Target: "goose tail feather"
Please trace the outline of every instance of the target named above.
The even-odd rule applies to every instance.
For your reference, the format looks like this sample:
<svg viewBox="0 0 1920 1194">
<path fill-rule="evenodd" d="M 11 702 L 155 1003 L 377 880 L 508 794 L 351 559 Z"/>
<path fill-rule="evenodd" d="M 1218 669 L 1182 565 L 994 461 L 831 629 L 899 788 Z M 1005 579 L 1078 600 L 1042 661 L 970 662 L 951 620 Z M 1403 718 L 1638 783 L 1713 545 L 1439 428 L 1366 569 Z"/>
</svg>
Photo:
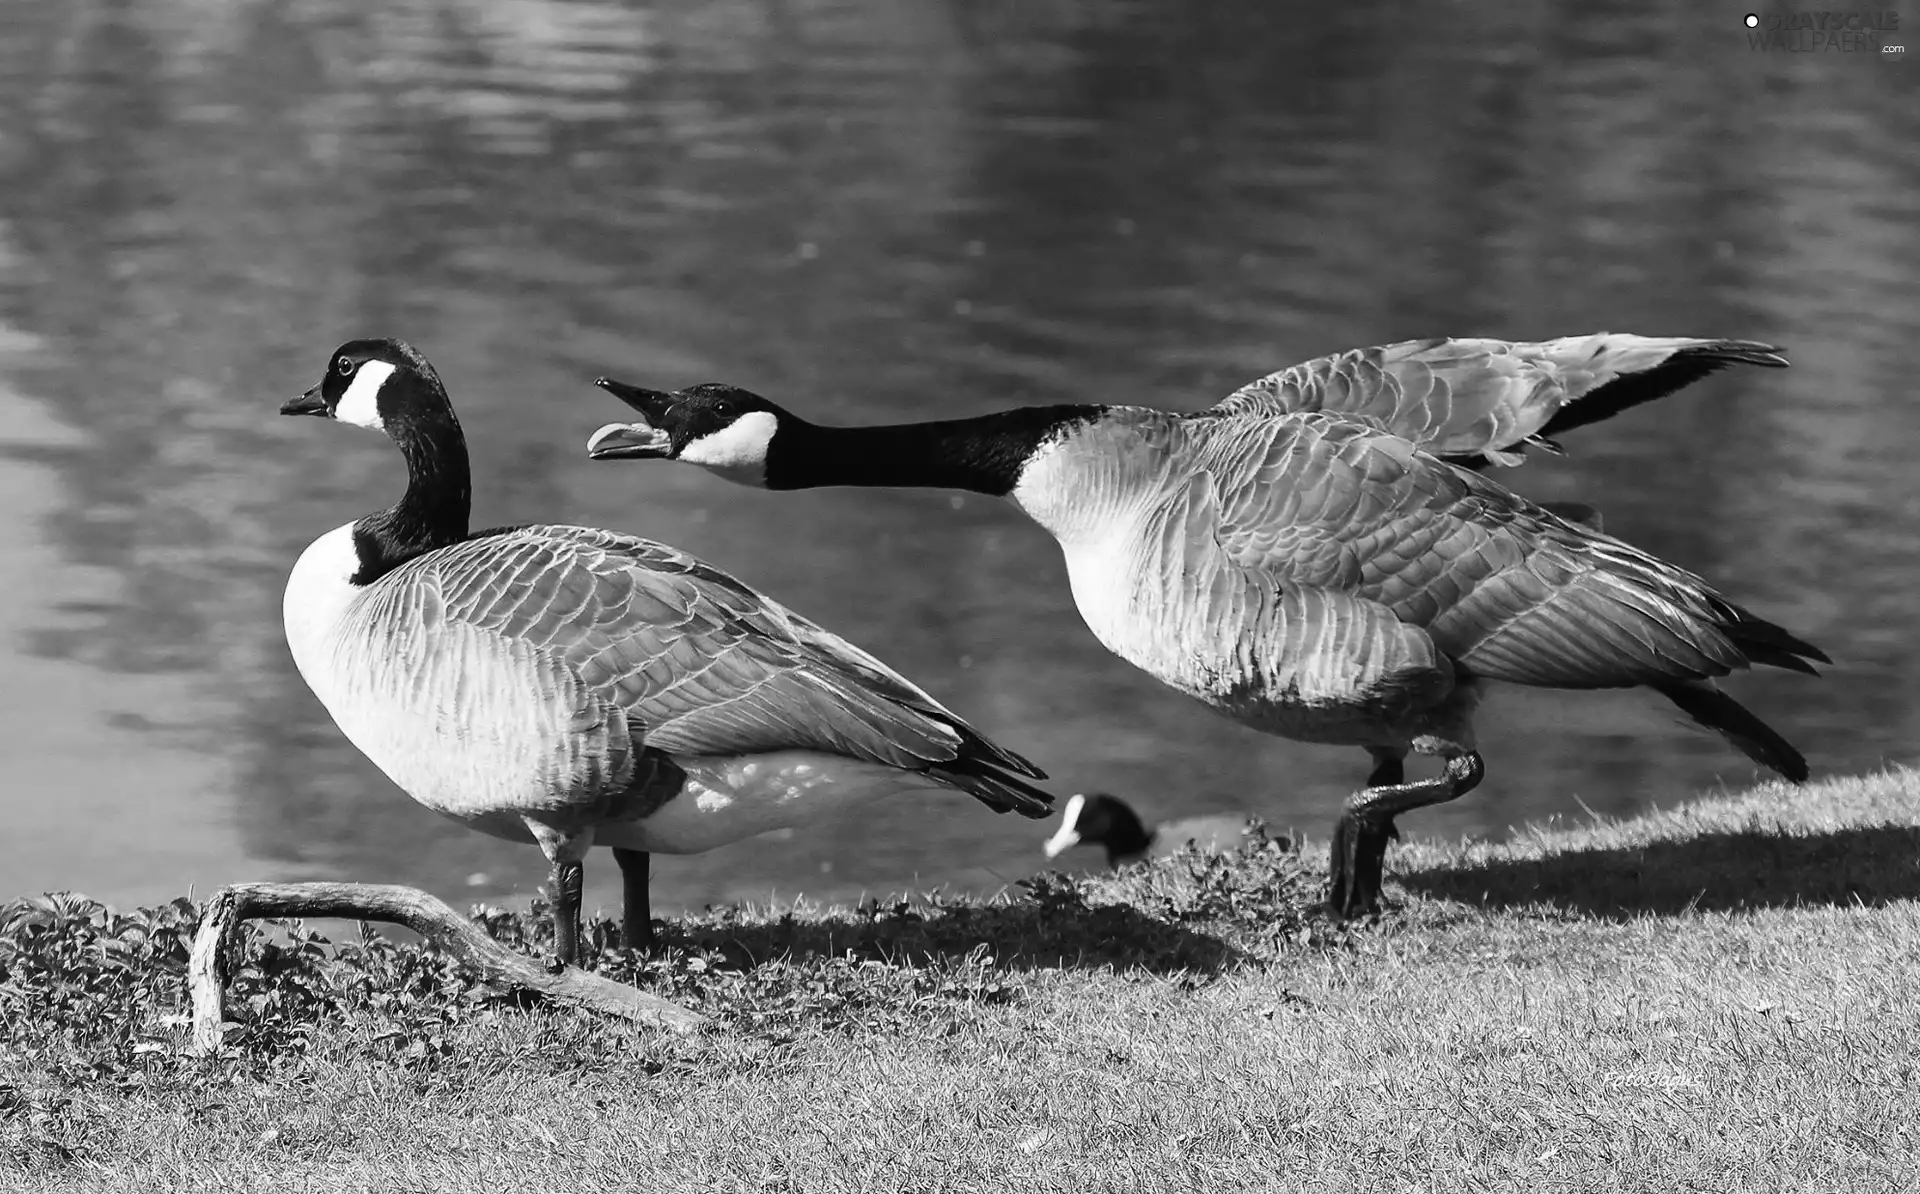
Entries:
<svg viewBox="0 0 1920 1194">
<path fill-rule="evenodd" d="M 1732 641 L 1751 662 L 1814 675 L 1820 674 L 1808 661 L 1831 665 L 1833 661 L 1825 652 L 1774 623 L 1765 620 L 1740 607 L 1728 605 L 1733 616 L 1722 622 L 1722 627 Z"/>
<path fill-rule="evenodd" d="M 1729 696 L 1704 682 L 1670 681 L 1653 686 L 1697 723 L 1718 733 L 1750 759 L 1796 783 L 1805 782 L 1810 771 L 1803 755 L 1774 730 Z"/>
<path fill-rule="evenodd" d="M 1054 796 L 1016 776 L 1009 775 L 991 762 L 974 758 L 964 758 L 933 768 L 933 774 L 973 796 L 997 813 L 1016 812 L 1025 817 L 1037 819 L 1049 816 L 1053 811 Z"/>
</svg>

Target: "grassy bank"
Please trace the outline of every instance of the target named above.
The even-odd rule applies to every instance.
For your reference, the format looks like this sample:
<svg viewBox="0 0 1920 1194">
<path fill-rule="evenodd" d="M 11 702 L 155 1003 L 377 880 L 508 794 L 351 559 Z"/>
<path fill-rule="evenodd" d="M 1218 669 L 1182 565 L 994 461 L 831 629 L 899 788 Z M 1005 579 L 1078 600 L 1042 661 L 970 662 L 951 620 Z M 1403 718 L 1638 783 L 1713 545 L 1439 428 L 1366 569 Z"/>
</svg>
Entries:
<svg viewBox="0 0 1920 1194">
<path fill-rule="evenodd" d="M 1795 789 L 1768 787 L 1626 822 L 1537 830 L 1504 847 L 1417 842 L 1390 855 L 1390 892 L 1405 906 L 1375 925 L 1334 926 L 1316 911 L 1326 845 L 1252 839 L 1235 859 L 1193 855 L 1108 876 L 1049 879 L 991 901 L 905 900 L 856 910 L 730 910 L 669 926 L 670 956 L 649 963 L 604 950 L 595 963 L 710 1015 L 709 1031 L 677 1040 L 578 1014 L 508 1005 L 470 986 L 434 955 L 333 924 L 249 944 L 226 1058 L 180 1058 L 186 904 L 117 916 L 76 897 L 19 902 L 0 912 L 0 1184 L 23 1189 L 776 1190 L 1426 1189 L 1895 1190 L 1920 1173 L 1920 904 L 1920 773 L 1904 771 Z M 528 917 L 490 915 L 495 934 L 537 949 Z"/>
</svg>

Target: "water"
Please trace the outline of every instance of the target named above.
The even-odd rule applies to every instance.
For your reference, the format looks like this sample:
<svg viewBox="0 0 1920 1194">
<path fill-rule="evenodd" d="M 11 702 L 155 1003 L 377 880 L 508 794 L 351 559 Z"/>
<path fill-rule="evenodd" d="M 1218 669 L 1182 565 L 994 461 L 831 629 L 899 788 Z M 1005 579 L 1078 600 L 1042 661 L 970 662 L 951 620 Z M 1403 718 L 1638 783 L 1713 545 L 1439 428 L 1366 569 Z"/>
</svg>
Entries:
<svg viewBox="0 0 1920 1194">
<path fill-rule="evenodd" d="M 827 421 L 899 420 L 1086 399 L 1197 408 L 1271 368 L 1340 348 L 1438 332 L 1531 338 L 1602 329 L 1753 337 L 1788 344 L 1794 369 L 1723 376 L 1574 438 L 1574 455 L 1504 475 L 1532 496 L 1598 501 L 1612 531 L 1712 578 L 1737 599 L 1820 643 L 1839 661 L 1826 680 L 1750 674 L 1730 687 L 1831 774 L 1913 757 L 1920 717 L 1914 634 L 1920 407 L 1907 391 L 1920 325 L 1920 120 L 1912 66 L 1854 54 L 1754 54 L 1730 19 L 1689 4 L 1284 6 L 1176 0 L 735 0 L 721 3 L 279 0 L 11 0 L 0 8 L 0 754 L 0 897 L 66 886 L 118 902 L 155 900 L 241 878 L 330 877 L 421 883 L 453 899 L 524 897 L 544 874 L 537 852 L 473 835 L 412 805 L 342 740 L 291 668 L 278 623 L 284 574 L 307 541 L 399 492 L 400 461 L 374 436 L 274 415 L 351 335 L 395 334 L 417 342 L 446 376 L 476 451 L 476 522 L 571 521 L 634 530 L 687 547 L 855 638 L 1054 774 L 1059 792 L 1108 787 L 1158 816 L 1243 809 L 1319 834 L 1367 764 L 1361 752 L 1264 739 L 1186 703 L 1101 650 L 1077 619 L 1052 541 L 1000 502 L 936 493 L 829 491 L 770 498 L 673 466 L 588 464 L 584 436 L 620 410 L 587 382 L 602 371 L 665 387 L 725 378 Z M 1720 741 L 1681 729 L 1658 697 L 1503 692 L 1480 718 L 1490 777 L 1469 800 L 1408 819 L 1410 832 L 1500 834 L 1529 820 L 1631 810 L 1753 775 Z M 1037 870 L 1047 825 L 988 815 L 960 796 L 903 800 L 856 818 L 655 866 L 658 905 L 951 886 L 987 890 Z M 589 898 L 611 902 L 615 868 L 595 857 Z"/>
</svg>

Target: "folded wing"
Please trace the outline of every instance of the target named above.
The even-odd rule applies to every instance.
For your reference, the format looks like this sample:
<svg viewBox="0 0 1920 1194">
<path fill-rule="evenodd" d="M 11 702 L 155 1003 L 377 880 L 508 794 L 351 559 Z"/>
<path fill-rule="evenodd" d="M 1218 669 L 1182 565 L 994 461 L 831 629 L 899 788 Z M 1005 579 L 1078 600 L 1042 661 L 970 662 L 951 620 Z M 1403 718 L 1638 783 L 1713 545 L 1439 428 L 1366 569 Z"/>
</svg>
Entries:
<svg viewBox="0 0 1920 1194">
<path fill-rule="evenodd" d="M 747 754 L 789 750 L 821 751 L 943 777 L 996 807 L 1045 816 L 1051 797 L 1014 777 L 1044 777 L 1029 761 L 988 741 L 955 714 L 875 658 L 717 570 L 669 546 L 604 530 L 534 525 L 475 540 L 484 550 L 437 553 L 433 577 L 446 618 L 493 633 L 547 662 L 558 687 L 581 687 L 596 702 L 619 710 L 636 745 L 677 755 Z"/>
<path fill-rule="evenodd" d="M 1221 509 L 1214 538 L 1224 558 L 1277 584 L 1348 593 L 1390 609 L 1402 622 L 1423 628 L 1448 657 L 1475 675 L 1525 684 L 1573 688 L 1622 686 L 1715 677 L 1757 662 L 1811 672 L 1806 659 L 1826 659 L 1818 650 L 1729 602 L 1700 578 L 1586 526 L 1564 520 L 1477 475 L 1419 451 L 1410 442 L 1334 415 L 1306 414 L 1280 418 L 1243 418 L 1214 425 L 1207 464 Z"/>
</svg>

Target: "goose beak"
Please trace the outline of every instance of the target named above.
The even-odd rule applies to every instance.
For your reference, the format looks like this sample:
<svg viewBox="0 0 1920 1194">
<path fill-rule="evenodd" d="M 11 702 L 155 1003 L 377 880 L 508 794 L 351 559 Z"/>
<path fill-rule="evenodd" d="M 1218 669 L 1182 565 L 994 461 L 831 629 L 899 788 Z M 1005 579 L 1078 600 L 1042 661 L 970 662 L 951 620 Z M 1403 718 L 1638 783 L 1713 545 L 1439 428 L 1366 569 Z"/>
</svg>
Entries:
<svg viewBox="0 0 1920 1194">
<path fill-rule="evenodd" d="M 321 387 L 316 385 L 301 395 L 284 402 L 279 409 L 280 415 L 296 415 L 327 416 L 329 412 L 326 402 L 321 393 Z"/>
<path fill-rule="evenodd" d="M 1081 843 L 1080 834 L 1070 825 L 1065 825 L 1044 843 L 1043 849 L 1046 857 L 1053 858 Z"/>
<path fill-rule="evenodd" d="M 597 378 L 595 384 L 619 399 L 649 420 L 660 420 L 677 400 L 679 395 L 628 385 L 606 377 Z"/>
<path fill-rule="evenodd" d="M 607 424 L 596 430 L 588 440 L 587 451 L 589 458 L 597 460 L 671 458 L 673 451 L 672 439 L 668 433 L 644 422 Z"/>
</svg>

